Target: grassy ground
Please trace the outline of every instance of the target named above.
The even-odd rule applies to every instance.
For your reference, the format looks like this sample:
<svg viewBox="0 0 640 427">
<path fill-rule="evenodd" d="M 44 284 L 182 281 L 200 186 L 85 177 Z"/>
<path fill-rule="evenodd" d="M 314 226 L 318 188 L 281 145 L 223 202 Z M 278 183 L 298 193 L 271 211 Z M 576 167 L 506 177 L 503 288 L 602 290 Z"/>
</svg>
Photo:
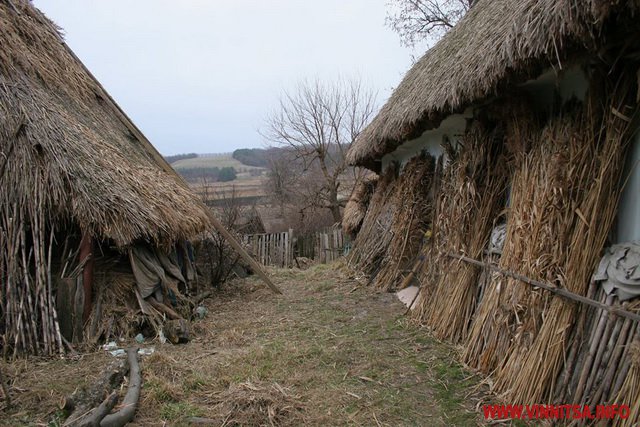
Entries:
<svg viewBox="0 0 640 427">
<path fill-rule="evenodd" d="M 428 337 L 427 333 L 408 323 L 403 314 L 404 308 L 392 295 L 375 293 L 357 284 L 340 263 L 327 266 L 316 266 L 307 271 L 291 270 L 272 271 L 272 276 L 285 295 L 273 296 L 254 278 L 243 280 L 213 296 L 206 304 L 209 312 L 206 319 L 192 323 L 194 340 L 187 344 L 176 346 L 155 344 L 156 353 L 143 359 L 144 383 L 140 406 L 134 426 L 187 425 L 190 417 L 205 417 L 215 420 L 214 425 L 396 425 L 463 426 L 479 424 L 479 416 L 474 410 L 476 390 L 474 377 L 455 363 L 454 349 Z M 61 399 L 79 385 L 93 380 L 110 356 L 98 351 L 75 360 L 37 361 L 17 362 L 7 367 L 13 380 L 15 406 L 0 423 L 7 425 L 31 424 L 56 425 L 61 415 L 56 409 Z"/>
</svg>

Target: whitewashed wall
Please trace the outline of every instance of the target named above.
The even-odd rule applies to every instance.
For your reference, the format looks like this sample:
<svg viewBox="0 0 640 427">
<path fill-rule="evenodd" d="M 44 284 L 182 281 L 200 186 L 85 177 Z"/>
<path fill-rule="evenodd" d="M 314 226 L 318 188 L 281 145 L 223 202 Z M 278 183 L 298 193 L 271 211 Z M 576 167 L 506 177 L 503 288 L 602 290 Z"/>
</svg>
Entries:
<svg viewBox="0 0 640 427">
<path fill-rule="evenodd" d="M 640 132 L 637 132 L 632 144 L 628 151 L 624 175 L 624 179 L 628 178 L 619 204 L 618 217 L 618 225 L 616 238 L 617 242 L 640 241 Z"/>
</svg>

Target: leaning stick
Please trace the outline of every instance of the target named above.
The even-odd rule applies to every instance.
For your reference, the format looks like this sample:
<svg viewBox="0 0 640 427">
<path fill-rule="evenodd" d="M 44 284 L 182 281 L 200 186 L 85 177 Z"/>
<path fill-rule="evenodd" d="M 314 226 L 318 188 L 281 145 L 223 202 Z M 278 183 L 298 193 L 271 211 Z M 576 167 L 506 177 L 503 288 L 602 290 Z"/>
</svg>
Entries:
<svg viewBox="0 0 640 427">
<path fill-rule="evenodd" d="M 271 281 L 262 268 L 245 250 L 234 237 L 213 214 L 208 208 L 207 213 L 210 220 L 216 230 L 223 235 L 223 236 L 236 251 L 252 268 L 260 277 L 271 290 L 277 294 L 283 294 Z"/>
<path fill-rule="evenodd" d="M 592 368 L 587 382 L 584 396 L 588 397 L 590 392 L 595 388 L 598 375 L 605 351 L 609 345 L 610 338 L 611 338 L 618 320 L 617 318 L 608 314 L 607 317 L 606 327 L 598 346 L 597 352 L 595 356 Z"/>
<path fill-rule="evenodd" d="M 594 300 L 560 287 L 555 286 L 551 284 L 529 278 L 520 274 L 507 270 L 501 268 L 495 265 L 480 261 L 461 255 L 449 252 L 445 254 L 450 257 L 459 259 L 472 264 L 482 267 L 486 267 L 505 276 L 513 278 L 534 287 L 538 287 L 546 290 L 570 300 L 601 309 L 610 314 L 631 319 L 640 323 L 640 315 L 605 304 Z"/>
<path fill-rule="evenodd" d="M 418 271 L 422 265 L 425 259 L 425 255 L 420 255 L 414 264 L 413 268 L 411 270 L 401 283 L 398 289 L 401 290 L 406 288 L 410 285 Z"/>
<path fill-rule="evenodd" d="M 162 313 L 166 314 L 170 319 L 175 320 L 183 318 L 169 307 L 166 305 L 156 300 L 153 296 L 149 296 L 146 300 L 154 308 Z"/>
<path fill-rule="evenodd" d="M 619 367 L 620 358 L 622 355 L 629 330 L 631 326 L 631 321 L 626 318 L 624 325 L 617 341 L 614 345 L 615 345 L 612 355 L 607 364 L 607 368 L 605 375 L 597 392 L 593 399 L 594 403 L 598 403 L 601 399 L 608 402 L 609 394 L 615 374 Z"/>
</svg>

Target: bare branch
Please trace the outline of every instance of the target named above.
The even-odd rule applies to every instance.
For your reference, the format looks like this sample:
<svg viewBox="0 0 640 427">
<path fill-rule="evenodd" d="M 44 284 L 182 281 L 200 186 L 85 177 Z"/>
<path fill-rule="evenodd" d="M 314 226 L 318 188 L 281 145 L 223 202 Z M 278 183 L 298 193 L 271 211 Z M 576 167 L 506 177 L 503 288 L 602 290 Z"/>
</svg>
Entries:
<svg viewBox="0 0 640 427">
<path fill-rule="evenodd" d="M 419 42 L 426 41 L 430 45 L 436 41 L 457 23 L 472 6 L 474 0 L 391 0 L 388 4 L 390 10 L 386 18 L 386 24 L 400 36 L 401 42 L 404 46 L 412 47 Z"/>
<path fill-rule="evenodd" d="M 284 92 L 280 100 L 279 109 L 266 119 L 266 129 L 261 133 L 267 140 L 282 148 L 287 148 L 280 154 L 287 159 L 271 162 L 270 183 L 274 193 L 281 203 L 294 198 L 301 200 L 301 205 L 325 208 L 330 210 L 336 222 L 341 220 L 339 197 L 340 182 L 349 168 L 345 160 L 346 152 L 375 113 L 375 93 L 363 87 L 362 81 L 341 79 L 332 84 L 326 84 L 318 80 L 301 82 L 293 92 Z"/>
</svg>

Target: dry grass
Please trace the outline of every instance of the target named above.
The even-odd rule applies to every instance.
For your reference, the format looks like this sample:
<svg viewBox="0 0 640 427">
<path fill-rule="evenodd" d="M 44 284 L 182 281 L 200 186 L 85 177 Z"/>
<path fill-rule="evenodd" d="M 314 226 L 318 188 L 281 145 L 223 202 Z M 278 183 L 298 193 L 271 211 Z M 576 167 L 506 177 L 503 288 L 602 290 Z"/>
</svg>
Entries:
<svg viewBox="0 0 640 427">
<path fill-rule="evenodd" d="M 193 416 L 211 418 L 218 425 L 409 425 L 474 425 L 479 419 L 471 403 L 475 394 L 471 375 L 454 362 L 456 350 L 429 338 L 424 331 L 409 324 L 403 316 L 404 308 L 391 294 L 372 292 L 348 277 L 344 265 L 338 264 L 315 266 L 306 271 L 282 270 L 272 272 L 274 280 L 285 294 L 279 298 L 266 291 L 257 279 L 250 278 L 222 291 L 207 302 L 209 317 L 193 323 L 194 339 L 184 346 L 156 345 L 157 353 L 143 360 L 143 389 L 140 408 L 133 425 L 156 426 L 165 421 L 170 425 L 185 425 Z M 16 407 L 5 414 L 0 424 L 46 423 L 59 417 L 56 407 L 61 397 L 70 393 L 76 386 L 91 380 L 110 356 L 98 353 L 77 361 L 68 360 L 15 362 L 9 371 Z"/>
</svg>

